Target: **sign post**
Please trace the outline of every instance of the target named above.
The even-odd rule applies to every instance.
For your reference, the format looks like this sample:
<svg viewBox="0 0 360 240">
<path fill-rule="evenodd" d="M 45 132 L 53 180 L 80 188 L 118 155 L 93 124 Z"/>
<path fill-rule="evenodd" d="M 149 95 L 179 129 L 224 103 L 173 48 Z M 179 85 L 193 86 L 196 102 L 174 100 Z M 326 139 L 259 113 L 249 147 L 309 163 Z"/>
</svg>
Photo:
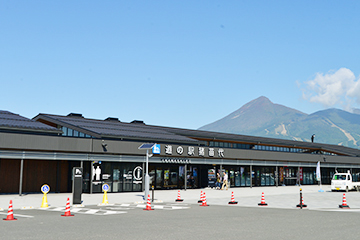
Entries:
<svg viewBox="0 0 360 240">
<path fill-rule="evenodd" d="M 102 185 L 102 189 L 104 193 L 103 198 L 103 200 L 101 204 L 99 205 L 106 205 L 110 204 L 108 202 L 107 192 L 110 190 L 110 186 L 106 183 Z"/>
<path fill-rule="evenodd" d="M 140 148 L 137 149 L 145 149 L 146 151 L 146 166 L 145 183 L 145 193 L 144 200 L 146 200 L 149 194 L 149 190 L 150 178 L 148 172 L 148 158 L 152 156 L 152 154 L 149 154 L 148 150 L 153 149 L 154 145 L 156 147 L 155 152 L 156 154 L 160 153 L 160 148 L 156 145 L 158 144 L 150 143 L 145 143 L 138 147 Z"/>
<path fill-rule="evenodd" d="M 73 199 L 73 204 L 81 204 L 82 202 L 81 198 L 82 196 L 83 175 L 83 168 L 79 167 L 74 167 L 73 170 L 73 183 L 72 187 Z"/>
<path fill-rule="evenodd" d="M 43 196 L 41 207 L 42 208 L 47 208 L 48 206 L 47 198 L 47 194 L 50 190 L 50 189 L 49 185 L 45 184 L 41 187 L 41 191 L 42 191 L 44 195 Z"/>
</svg>

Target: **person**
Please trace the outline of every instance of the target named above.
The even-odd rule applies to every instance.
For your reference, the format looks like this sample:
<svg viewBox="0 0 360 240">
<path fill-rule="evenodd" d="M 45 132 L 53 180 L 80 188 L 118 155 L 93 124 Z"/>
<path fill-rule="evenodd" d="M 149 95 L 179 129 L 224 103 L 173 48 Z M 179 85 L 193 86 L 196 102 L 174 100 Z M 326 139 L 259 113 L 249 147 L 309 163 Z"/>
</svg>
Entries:
<svg viewBox="0 0 360 240">
<path fill-rule="evenodd" d="M 188 174 L 187 177 L 187 187 L 190 188 L 191 186 L 191 181 L 190 174 Z"/>
<path fill-rule="evenodd" d="M 224 186 L 226 186 L 226 190 L 228 190 L 228 177 L 225 171 L 224 173 L 223 180 L 223 184 L 221 190 L 225 189 L 224 188 Z"/>
<path fill-rule="evenodd" d="M 221 183 L 221 178 L 219 173 L 217 173 L 216 188 L 216 189 L 220 189 Z"/>
</svg>

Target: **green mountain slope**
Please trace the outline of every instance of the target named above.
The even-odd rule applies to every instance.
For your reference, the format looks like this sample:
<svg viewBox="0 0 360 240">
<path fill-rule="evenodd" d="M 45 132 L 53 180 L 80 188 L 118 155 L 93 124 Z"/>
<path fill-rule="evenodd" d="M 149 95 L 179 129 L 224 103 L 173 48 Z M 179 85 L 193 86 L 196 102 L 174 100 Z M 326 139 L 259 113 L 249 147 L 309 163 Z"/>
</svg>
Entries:
<svg viewBox="0 0 360 240">
<path fill-rule="evenodd" d="M 309 115 L 285 106 L 273 103 L 265 97 L 260 97 L 242 106 L 240 109 L 219 120 L 198 129 L 202 130 L 231 133 L 267 137 L 287 139 L 302 141 L 310 141 L 311 136 L 315 134 L 315 141 L 330 144 L 340 144 L 345 146 L 359 148 L 360 146 L 360 115 L 351 113 L 337 109 L 329 109 L 317 112 Z"/>
</svg>

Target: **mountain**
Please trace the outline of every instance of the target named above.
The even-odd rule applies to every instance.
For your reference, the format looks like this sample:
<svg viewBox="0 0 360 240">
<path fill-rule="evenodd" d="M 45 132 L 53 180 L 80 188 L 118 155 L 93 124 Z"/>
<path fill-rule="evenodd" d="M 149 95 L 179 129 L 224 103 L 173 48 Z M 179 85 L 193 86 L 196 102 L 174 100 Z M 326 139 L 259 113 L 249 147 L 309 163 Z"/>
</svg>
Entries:
<svg viewBox="0 0 360 240">
<path fill-rule="evenodd" d="M 333 108 L 309 114 L 281 105 L 272 103 L 268 98 L 262 96 L 246 104 L 239 109 L 219 120 L 199 128 L 201 130 L 221 132 L 248 135 L 256 136 L 277 138 L 301 141 L 310 141 L 311 136 L 315 134 L 315 141 L 317 142 L 342 145 L 350 147 L 360 148 L 360 115 Z"/>
<path fill-rule="evenodd" d="M 353 113 L 358 114 L 360 114 L 360 109 L 356 108 L 354 108 L 353 111 Z"/>
</svg>

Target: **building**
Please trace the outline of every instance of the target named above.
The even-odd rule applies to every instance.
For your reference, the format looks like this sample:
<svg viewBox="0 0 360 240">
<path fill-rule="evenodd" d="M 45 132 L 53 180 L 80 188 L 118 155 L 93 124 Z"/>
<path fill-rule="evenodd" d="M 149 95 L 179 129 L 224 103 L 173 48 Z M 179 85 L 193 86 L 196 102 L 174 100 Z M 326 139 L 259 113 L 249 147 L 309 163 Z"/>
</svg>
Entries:
<svg viewBox="0 0 360 240">
<path fill-rule="evenodd" d="M 143 181 L 146 157 L 146 151 L 137 149 L 143 143 L 156 143 L 149 161 L 150 184 L 156 189 L 202 188 L 214 185 L 216 172 L 227 171 L 231 187 L 275 186 L 279 185 L 316 184 L 315 174 L 317 163 L 321 162 L 321 182 L 328 185 L 335 170 L 342 171 L 350 170 L 356 180 L 360 172 L 360 150 L 341 146 L 309 142 L 304 142 L 212 132 L 147 125 L 143 122 L 136 120 L 130 123 L 125 123 L 116 118 L 109 117 L 103 120 L 89 119 L 79 114 L 71 113 L 66 116 L 39 114 L 31 120 L 7 111 L 0 111 L 0 193 L 23 193 L 40 192 L 40 187 L 44 184 L 50 185 L 50 192 L 72 192 L 72 168 L 83 167 L 83 193 L 99 193 L 103 183 L 109 183 L 111 192 L 143 191 L 144 187 Z"/>
</svg>

